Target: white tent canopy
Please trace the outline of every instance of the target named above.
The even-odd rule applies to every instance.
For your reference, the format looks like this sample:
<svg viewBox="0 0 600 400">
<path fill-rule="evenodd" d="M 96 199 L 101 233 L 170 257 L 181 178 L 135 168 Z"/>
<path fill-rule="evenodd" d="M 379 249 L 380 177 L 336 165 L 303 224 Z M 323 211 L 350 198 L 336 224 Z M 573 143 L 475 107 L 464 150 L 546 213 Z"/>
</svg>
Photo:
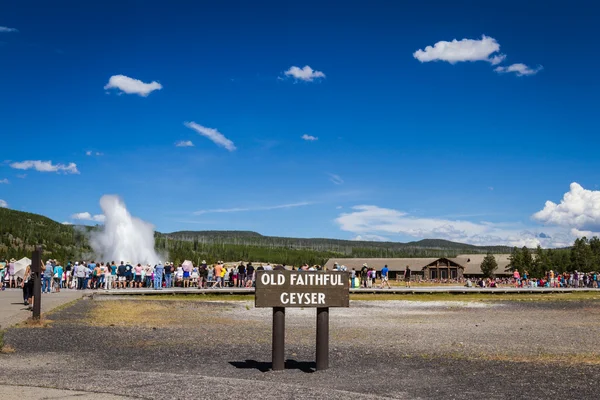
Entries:
<svg viewBox="0 0 600 400">
<path fill-rule="evenodd" d="M 14 263 L 15 269 L 14 276 L 18 277 L 22 279 L 24 275 L 27 266 L 31 264 L 31 260 L 29 258 L 25 257 Z"/>
</svg>

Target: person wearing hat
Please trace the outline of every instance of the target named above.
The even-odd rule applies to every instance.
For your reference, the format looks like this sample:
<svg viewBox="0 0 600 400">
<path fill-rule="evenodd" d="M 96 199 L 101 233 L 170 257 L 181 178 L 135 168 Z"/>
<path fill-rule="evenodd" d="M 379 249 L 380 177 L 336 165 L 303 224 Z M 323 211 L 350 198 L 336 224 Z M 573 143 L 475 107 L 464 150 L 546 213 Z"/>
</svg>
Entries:
<svg viewBox="0 0 600 400">
<path fill-rule="evenodd" d="M 50 259 L 46 263 L 44 269 L 43 267 L 42 293 L 51 293 L 52 282 L 53 274 L 53 267 Z"/>
<path fill-rule="evenodd" d="M 171 288 L 172 284 L 173 263 L 171 262 L 166 262 L 164 265 L 165 286 L 167 289 Z"/>
</svg>

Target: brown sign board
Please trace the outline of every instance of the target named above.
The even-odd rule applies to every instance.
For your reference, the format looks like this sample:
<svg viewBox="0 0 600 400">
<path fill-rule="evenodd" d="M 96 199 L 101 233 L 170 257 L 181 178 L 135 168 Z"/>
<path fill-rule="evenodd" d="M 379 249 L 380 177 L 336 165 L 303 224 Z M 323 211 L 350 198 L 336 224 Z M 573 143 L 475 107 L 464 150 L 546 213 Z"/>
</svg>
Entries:
<svg viewBox="0 0 600 400">
<path fill-rule="evenodd" d="M 348 272 L 334 271 L 301 271 L 273 270 L 271 271 L 258 271 L 256 278 L 255 307 L 349 307 L 349 277 Z"/>
</svg>

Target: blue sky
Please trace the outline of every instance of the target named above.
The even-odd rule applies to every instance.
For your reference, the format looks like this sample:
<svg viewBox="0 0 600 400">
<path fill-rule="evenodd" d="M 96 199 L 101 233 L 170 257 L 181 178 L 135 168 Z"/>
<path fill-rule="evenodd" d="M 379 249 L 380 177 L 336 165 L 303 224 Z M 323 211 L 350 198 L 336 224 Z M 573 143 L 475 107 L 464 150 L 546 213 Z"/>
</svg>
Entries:
<svg viewBox="0 0 600 400">
<path fill-rule="evenodd" d="M 103 214 L 98 201 L 103 194 L 120 194 L 133 214 L 153 223 L 159 231 L 194 230 L 253 230 L 270 235 L 406 241 L 435 237 L 478 244 L 500 244 L 562 246 L 578 236 L 600 232 L 598 88 L 597 64 L 594 60 L 600 10 L 593 2 L 501 2 L 492 8 L 469 2 L 306 1 L 298 3 L 274 1 L 171 2 L 117 1 L 30 1 L 0 2 L 0 131 L 1 138 L 0 205 L 49 216 L 55 220 L 75 223 Z"/>
</svg>

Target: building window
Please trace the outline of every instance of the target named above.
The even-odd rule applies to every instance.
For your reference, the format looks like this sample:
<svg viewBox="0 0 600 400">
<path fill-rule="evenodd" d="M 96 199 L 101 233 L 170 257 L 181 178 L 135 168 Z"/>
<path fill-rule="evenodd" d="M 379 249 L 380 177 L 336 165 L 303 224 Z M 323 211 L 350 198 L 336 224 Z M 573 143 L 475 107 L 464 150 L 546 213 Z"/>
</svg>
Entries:
<svg viewBox="0 0 600 400">
<path fill-rule="evenodd" d="M 433 269 L 430 272 L 431 277 L 432 281 L 433 279 L 437 279 L 437 270 Z"/>
</svg>

